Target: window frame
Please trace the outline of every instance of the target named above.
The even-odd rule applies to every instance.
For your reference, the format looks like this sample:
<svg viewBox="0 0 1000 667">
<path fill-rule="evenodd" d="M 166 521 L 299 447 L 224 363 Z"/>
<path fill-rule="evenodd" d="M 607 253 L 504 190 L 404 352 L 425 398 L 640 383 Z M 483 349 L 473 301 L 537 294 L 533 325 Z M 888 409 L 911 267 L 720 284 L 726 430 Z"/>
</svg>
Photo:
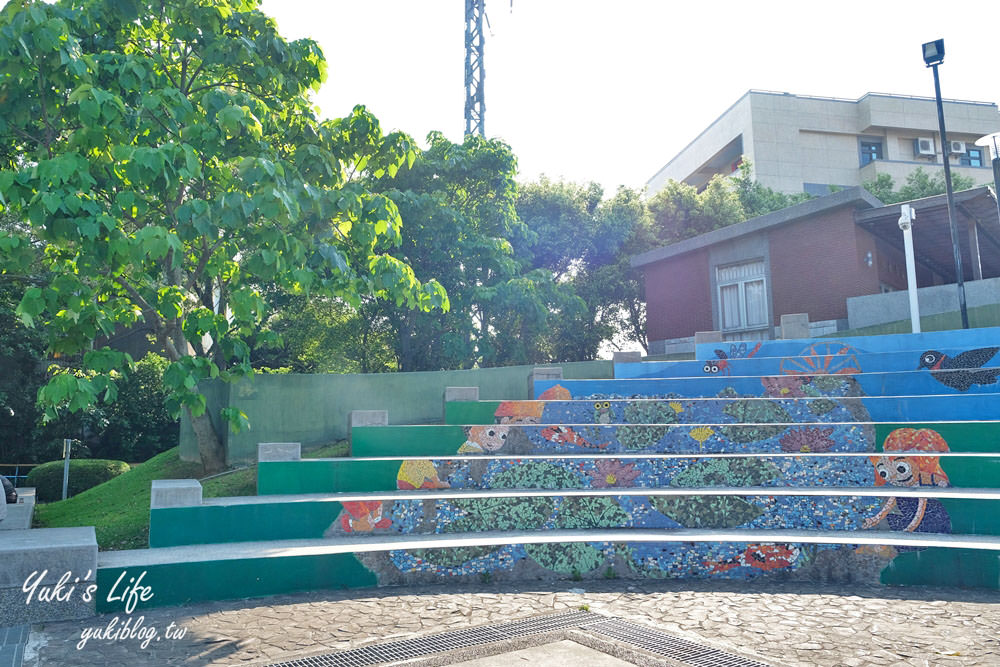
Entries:
<svg viewBox="0 0 1000 667">
<path fill-rule="evenodd" d="M 730 334 L 738 332 L 765 332 L 770 329 L 769 316 L 769 299 L 766 261 L 762 258 L 752 260 L 716 265 L 715 270 L 716 294 L 718 306 L 718 316 L 719 330 L 724 334 Z M 763 302 L 763 318 L 761 323 L 750 324 L 747 293 L 748 285 L 760 282 Z M 726 326 L 726 302 L 723 296 L 724 288 L 737 287 L 736 293 L 739 322 L 737 326 Z M 723 280 L 721 276 L 723 271 L 736 267 L 758 265 L 761 272 L 735 279 Z"/>
<path fill-rule="evenodd" d="M 981 167 L 985 166 L 985 161 L 984 150 L 979 147 L 971 148 L 973 147 L 967 147 L 965 154 L 959 156 L 959 166 L 976 167 Z M 972 164 L 972 154 L 974 153 L 978 155 L 978 164 Z"/>
<path fill-rule="evenodd" d="M 885 140 L 880 137 L 859 137 L 859 159 L 860 167 L 864 167 L 876 161 L 880 161 L 885 159 Z M 866 151 L 866 145 L 876 148 L 875 155 L 866 161 L 866 157 L 871 155 L 871 151 Z"/>
</svg>

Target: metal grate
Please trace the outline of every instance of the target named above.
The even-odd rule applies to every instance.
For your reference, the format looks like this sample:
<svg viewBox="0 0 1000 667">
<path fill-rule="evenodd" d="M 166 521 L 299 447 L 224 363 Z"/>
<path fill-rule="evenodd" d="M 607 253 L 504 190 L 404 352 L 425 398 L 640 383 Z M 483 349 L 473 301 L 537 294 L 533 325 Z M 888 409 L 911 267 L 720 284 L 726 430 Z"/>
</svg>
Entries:
<svg viewBox="0 0 1000 667">
<path fill-rule="evenodd" d="M 485 626 L 443 633 L 436 635 L 362 647 L 325 655 L 297 659 L 272 665 L 272 667 L 363 667 L 369 665 L 406 660 L 467 647 L 502 641 L 569 628 L 579 627 L 603 617 L 584 611 L 576 610 L 568 612 L 540 616 L 493 626 Z"/>
<path fill-rule="evenodd" d="M 767 667 L 766 664 L 709 647 L 615 618 L 608 618 L 581 626 L 582 630 L 593 631 L 619 641 L 624 642 L 653 653 L 677 660 L 686 664 L 698 667 Z"/>
</svg>

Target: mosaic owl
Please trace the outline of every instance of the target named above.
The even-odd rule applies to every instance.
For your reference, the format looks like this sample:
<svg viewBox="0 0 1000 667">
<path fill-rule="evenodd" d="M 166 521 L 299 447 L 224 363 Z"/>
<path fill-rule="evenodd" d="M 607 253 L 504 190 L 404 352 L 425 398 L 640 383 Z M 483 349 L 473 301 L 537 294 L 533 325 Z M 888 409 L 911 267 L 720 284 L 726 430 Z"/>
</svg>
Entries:
<svg viewBox="0 0 1000 667">
<path fill-rule="evenodd" d="M 594 403 L 594 423 L 601 424 L 608 424 L 612 423 L 612 416 L 611 405 L 609 401 L 599 401 Z"/>
</svg>

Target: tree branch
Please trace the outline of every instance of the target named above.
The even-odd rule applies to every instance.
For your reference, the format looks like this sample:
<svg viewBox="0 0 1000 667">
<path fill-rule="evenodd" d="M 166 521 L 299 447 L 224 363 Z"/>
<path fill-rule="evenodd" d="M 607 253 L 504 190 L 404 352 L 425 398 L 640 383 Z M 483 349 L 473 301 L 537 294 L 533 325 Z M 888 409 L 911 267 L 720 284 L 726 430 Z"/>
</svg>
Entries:
<svg viewBox="0 0 1000 667">
<path fill-rule="evenodd" d="M 186 291 L 193 291 L 196 284 L 199 282 L 201 274 L 214 252 L 222 245 L 225 239 L 220 237 L 210 248 L 207 243 L 207 241 L 203 236 L 202 240 L 203 244 L 202 248 L 203 252 L 196 267 L 190 276 L 185 286 Z"/>
</svg>

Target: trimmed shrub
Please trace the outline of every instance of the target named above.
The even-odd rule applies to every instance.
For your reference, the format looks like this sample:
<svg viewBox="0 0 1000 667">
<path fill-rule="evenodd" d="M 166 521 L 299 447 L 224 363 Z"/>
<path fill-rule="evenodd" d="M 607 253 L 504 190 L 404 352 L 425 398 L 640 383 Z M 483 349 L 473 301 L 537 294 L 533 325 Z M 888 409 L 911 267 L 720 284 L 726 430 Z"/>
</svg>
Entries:
<svg viewBox="0 0 1000 667">
<path fill-rule="evenodd" d="M 70 461 L 68 496 L 72 496 L 105 482 L 129 470 L 130 466 L 123 461 L 99 459 L 79 459 Z M 36 488 L 36 497 L 39 502 L 53 502 L 61 499 L 64 462 L 60 460 L 48 462 L 35 467 L 28 474 L 25 486 Z"/>
</svg>

